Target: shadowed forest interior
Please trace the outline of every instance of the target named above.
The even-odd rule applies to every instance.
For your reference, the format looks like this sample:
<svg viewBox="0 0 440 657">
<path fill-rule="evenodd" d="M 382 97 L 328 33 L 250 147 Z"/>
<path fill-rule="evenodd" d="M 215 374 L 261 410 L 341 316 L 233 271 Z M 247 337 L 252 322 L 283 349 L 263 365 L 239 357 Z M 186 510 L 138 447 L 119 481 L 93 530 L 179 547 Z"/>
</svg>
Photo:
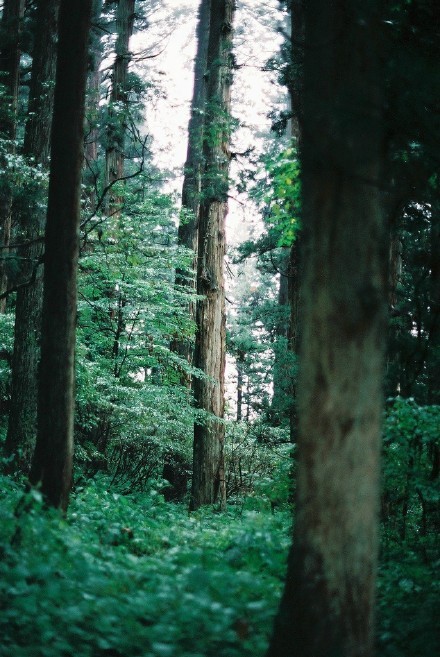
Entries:
<svg viewBox="0 0 440 657">
<path fill-rule="evenodd" d="M 439 653 L 440 417 L 440 14 L 435 0 L 2 0 L 0 14 L 0 656 L 13 657 L 426 657 Z"/>
</svg>

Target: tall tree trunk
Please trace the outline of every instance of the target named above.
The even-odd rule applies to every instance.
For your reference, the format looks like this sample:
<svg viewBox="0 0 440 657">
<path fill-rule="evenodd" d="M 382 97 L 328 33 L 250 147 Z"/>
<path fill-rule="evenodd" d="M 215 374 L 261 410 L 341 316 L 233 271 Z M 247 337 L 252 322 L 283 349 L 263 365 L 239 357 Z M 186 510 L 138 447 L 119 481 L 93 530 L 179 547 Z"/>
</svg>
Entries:
<svg viewBox="0 0 440 657">
<path fill-rule="evenodd" d="M 440 404 L 440 266 L 439 262 L 440 244 L 440 202 L 436 200 L 432 205 L 432 210 L 430 236 L 430 278 L 429 297 L 430 307 L 429 330 L 429 356 L 427 365 L 428 381 L 428 403 L 433 404 Z"/>
<path fill-rule="evenodd" d="M 243 368 L 245 357 L 245 352 L 240 349 L 236 355 L 237 384 L 237 397 L 236 401 L 237 405 L 236 414 L 236 421 L 241 422 L 243 415 L 243 397 L 244 377 L 244 373 Z"/>
<path fill-rule="evenodd" d="M 0 137 L 10 142 L 6 146 L 6 152 L 15 154 L 16 122 L 19 82 L 21 20 L 24 12 L 24 0 L 4 0 L 2 18 L 0 27 L 3 44 L 0 53 L 0 70 L 2 74 L 0 81 L 4 88 L 6 106 L 0 119 Z M 8 290 L 8 269 L 7 262 L 11 233 L 12 189 L 10 183 L 6 178 L 0 187 L 0 296 Z M 6 297 L 0 299 L 0 312 L 5 312 L 6 306 Z M 7 169 L 6 162 L 0 152 L 0 167 Z"/>
<path fill-rule="evenodd" d="M 37 379 L 40 350 L 41 315 L 43 292 L 42 268 L 39 264 L 43 251 L 43 244 L 37 240 L 44 232 L 45 213 L 37 206 L 32 206 L 23 223 L 22 238 L 29 243 L 23 250 L 21 277 L 24 282 L 34 280 L 17 291 L 14 339 L 14 350 L 12 362 L 12 387 L 8 429 L 5 450 L 8 455 L 17 457 L 11 462 L 11 467 L 17 466 L 27 474 L 35 445 L 37 420 Z M 49 160 L 51 123 L 52 119 L 56 58 L 57 19 L 59 0 L 40 0 L 37 6 L 34 47 L 29 100 L 29 118 L 25 128 L 24 154 L 47 170 Z"/>
<path fill-rule="evenodd" d="M 129 50 L 129 42 L 133 32 L 135 13 L 135 0 L 118 0 L 116 23 L 117 36 L 115 48 L 115 58 L 113 66 L 107 135 L 106 160 L 106 186 L 122 178 L 124 171 L 125 147 L 125 132 L 128 112 L 127 81 L 128 68 L 131 60 L 131 54 Z M 117 212 L 122 202 L 122 197 L 113 190 L 110 194 L 109 213 Z"/>
<path fill-rule="evenodd" d="M 198 236 L 198 218 L 200 205 L 201 187 L 201 178 L 203 163 L 203 137 L 204 115 L 206 96 L 206 78 L 210 15 L 210 8 L 211 0 L 200 0 L 199 15 L 197 29 L 197 51 L 195 61 L 193 95 L 191 105 L 191 114 L 188 129 L 188 144 L 182 191 L 182 208 L 181 219 L 178 230 L 178 243 L 194 252 L 193 269 L 196 274 L 197 262 Z M 191 364 L 193 359 L 193 349 L 191 343 L 178 340 L 173 345 L 172 349 Z M 185 271 L 176 270 L 176 285 L 191 292 L 195 292 L 195 285 L 193 281 L 189 281 Z M 190 303 L 188 309 L 191 319 L 195 320 L 195 303 Z"/>
<path fill-rule="evenodd" d="M 93 214 L 97 201 L 97 183 L 99 174 L 97 166 L 98 153 L 100 107 L 100 100 L 101 74 L 100 67 L 103 56 L 103 44 L 100 37 L 99 24 L 101 16 L 103 0 L 93 0 L 92 9 L 92 28 L 90 36 L 90 53 L 86 97 L 86 117 L 85 160 L 85 173 L 84 177 L 87 190 L 89 212 Z"/>
<path fill-rule="evenodd" d="M 234 0 L 211 0 L 211 12 L 207 72 L 208 78 L 206 112 L 203 143 L 205 167 L 201 183 L 201 202 L 199 218 L 197 280 L 197 293 L 204 296 L 197 304 L 196 317 L 197 327 L 194 364 L 205 373 L 206 378 L 194 380 L 194 393 L 197 408 L 207 415 L 195 423 L 194 435 L 193 474 L 190 509 L 194 510 L 204 504 L 210 504 L 219 500 L 221 507 L 225 505 L 224 448 L 224 423 L 225 317 L 224 275 L 225 231 L 224 225 L 227 205 L 229 162 L 231 58 Z"/>
<path fill-rule="evenodd" d="M 305 50 L 302 166 L 303 176 L 303 220 L 305 240 L 300 362 L 297 508 L 293 544 L 289 557 L 285 588 L 268 653 L 268 657 L 369 657 L 373 654 L 375 577 L 377 556 L 380 434 L 381 428 L 383 360 L 385 328 L 387 250 L 385 244 L 379 187 L 382 151 L 381 78 L 378 63 L 380 44 L 378 4 L 375 0 L 334 1 L 311 0 L 305 4 Z"/>
<path fill-rule="evenodd" d="M 45 243 L 44 295 L 39 389 L 37 442 L 29 480 L 35 485 L 41 484 L 42 493 L 50 505 L 66 510 L 72 476 L 74 394 L 74 360 L 76 305 L 76 289 L 80 211 L 81 174 L 83 161 L 83 132 L 88 41 L 92 0 L 61 0 L 60 6 L 56 80 L 51 146 L 50 178 Z"/>
<path fill-rule="evenodd" d="M 270 411 L 270 417 L 271 421 L 275 426 L 280 424 L 289 415 L 290 411 L 292 379 L 292 366 L 290 355 L 287 351 L 289 330 L 289 320 L 288 305 L 289 299 L 288 295 L 289 285 L 289 250 L 285 249 L 282 253 L 279 262 L 280 278 L 278 292 L 278 316 L 275 328 L 274 360 L 273 373 L 273 394 Z"/>
<path fill-rule="evenodd" d="M 292 110 L 291 131 L 291 137 L 298 153 L 301 151 L 302 137 L 303 103 L 304 59 L 304 0 L 290 0 L 290 16 L 291 54 L 292 64 L 288 87 L 290 102 Z M 294 355 L 295 365 L 298 358 L 300 342 L 300 260 L 299 256 L 302 238 L 301 229 L 298 227 L 290 252 L 288 290 L 290 310 L 290 317 L 288 337 L 288 345 L 290 353 Z M 295 366 L 295 372 L 291 374 L 292 396 L 292 401 L 290 409 L 290 437 L 292 443 L 296 443 L 298 430 L 297 395 L 297 374 Z"/>
</svg>

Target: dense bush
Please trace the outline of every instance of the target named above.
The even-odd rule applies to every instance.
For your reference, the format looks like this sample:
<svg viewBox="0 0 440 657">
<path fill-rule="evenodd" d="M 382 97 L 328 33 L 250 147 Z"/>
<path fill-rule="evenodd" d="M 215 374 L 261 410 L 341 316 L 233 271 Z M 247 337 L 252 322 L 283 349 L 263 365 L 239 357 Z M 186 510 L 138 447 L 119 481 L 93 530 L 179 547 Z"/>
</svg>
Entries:
<svg viewBox="0 0 440 657">
<path fill-rule="evenodd" d="M 3 478 L 0 532 L 1 584 L 0 645 L 5 654 L 17 657 L 66 657 L 136 655 L 144 657 L 256 656 L 264 653 L 281 590 L 289 535 L 289 514 L 279 513 L 275 515 L 233 510 L 223 515 L 207 510 L 188 516 L 185 507 L 166 503 L 154 488 L 143 494 L 124 496 L 108 492 L 105 479 L 98 479 L 74 495 L 67 521 L 53 512 L 43 511 L 37 491 L 23 496 L 18 486 Z"/>
</svg>

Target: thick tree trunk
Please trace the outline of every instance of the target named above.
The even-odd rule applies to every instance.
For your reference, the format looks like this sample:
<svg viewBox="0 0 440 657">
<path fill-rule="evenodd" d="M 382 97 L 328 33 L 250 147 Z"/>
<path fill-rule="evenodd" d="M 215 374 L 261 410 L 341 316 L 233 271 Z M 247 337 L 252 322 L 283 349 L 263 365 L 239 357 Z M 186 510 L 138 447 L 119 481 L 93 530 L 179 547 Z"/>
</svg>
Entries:
<svg viewBox="0 0 440 657">
<path fill-rule="evenodd" d="M 384 245 L 383 221 L 379 191 L 381 171 L 382 128 L 380 82 L 377 57 L 380 50 L 378 4 L 372 0 L 330 3 L 320 0 L 312 0 L 305 5 L 306 31 L 302 165 L 303 169 L 303 222 L 306 242 L 300 355 L 297 508 L 293 544 L 289 557 L 286 585 L 269 650 L 268 657 L 369 657 L 373 654 L 375 577 L 377 553 L 380 442 L 385 325 L 387 249 Z"/>
<path fill-rule="evenodd" d="M 35 280 L 17 291 L 14 340 L 14 350 L 12 364 L 12 388 L 8 430 L 5 448 L 8 455 L 18 457 L 10 464 L 14 469 L 17 465 L 23 472 L 28 473 L 32 454 L 35 446 L 37 421 L 37 379 L 40 350 L 41 315 L 43 293 L 42 268 L 39 264 L 43 251 L 43 244 L 37 241 L 44 232 L 45 213 L 38 207 L 33 206 L 23 226 L 23 238 L 30 243 L 20 254 L 23 258 L 21 277 L 24 282 L 32 280 L 36 268 Z M 49 160 L 51 123 L 52 119 L 56 58 L 57 19 L 59 0 L 41 0 L 37 6 L 34 50 L 33 55 L 29 102 L 29 117 L 26 127 L 24 143 L 24 154 L 33 158 L 34 162 L 47 168 Z"/>
<path fill-rule="evenodd" d="M 2 116 L 0 120 L 0 135 L 4 140 L 9 140 L 9 145 L 5 148 L 10 154 L 15 154 L 16 122 L 19 82 L 20 50 L 20 39 L 21 21 L 24 11 L 24 0 L 4 0 L 2 18 L 0 26 L 3 44 L 0 53 L 0 83 L 3 84 L 7 107 L 2 108 Z M 11 236 L 12 210 L 12 189 L 8 180 L 4 180 L 0 188 L 0 295 L 6 293 L 8 289 L 8 270 L 7 261 Z M 6 306 L 6 297 L 0 299 L 0 312 L 5 312 Z M 0 156 L 0 167 L 4 168 L 6 164 Z"/>
<path fill-rule="evenodd" d="M 224 397 L 225 345 L 225 310 L 224 277 L 225 236 L 224 227 L 227 204 L 229 161 L 231 58 L 234 0 L 211 0 L 211 11 L 207 74 L 208 79 L 204 143 L 205 168 L 201 183 L 201 203 L 199 216 L 197 292 L 205 297 L 197 303 L 196 320 L 197 328 L 194 364 L 204 372 L 207 378 L 194 380 L 194 393 L 197 408 L 206 415 L 195 423 L 194 440 L 193 474 L 190 509 L 194 510 L 204 504 L 210 504 L 219 500 L 221 507 L 225 505 L 224 448 Z"/>
<path fill-rule="evenodd" d="M 74 394 L 74 360 L 76 305 L 76 290 L 81 178 L 83 158 L 83 131 L 88 40 L 92 0 L 60 0 L 58 55 L 51 146 L 51 160 L 45 249 L 44 295 L 38 413 L 38 435 L 30 476 L 31 484 L 40 484 L 43 494 L 50 505 L 66 509 L 72 476 Z"/>
<path fill-rule="evenodd" d="M 197 266 L 198 232 L 198 220 L 201 191 L 201 176 L 203 164 L 203 136 L 204 116 L 206 97 L 206 78 L 210 15 L 210 8 L 211 0 L 201 0 L 197 30 L 197 49 L 194 72 L 194 86 L 191 107 L 191 114 L 188 129 L 188 144 L 182 193 L 182 208 L 181 219 L 178 230 L 178 243 L 194 252 L 193 269 L 196 274 Z M 191 364 L 193 359 L 193 348 L 190 342 L 178 340 L 172 345 L 172 349 Z M 176 270 L 176 285 L 191 292 L 195 292 L 195 283 L 187 277 L 184 271 Z M 195 303 L 190 303 L 188 309 L 191 319 L 195 320 Z M 191 384 L 187 379 L 183 382 Z"/>
</svg>

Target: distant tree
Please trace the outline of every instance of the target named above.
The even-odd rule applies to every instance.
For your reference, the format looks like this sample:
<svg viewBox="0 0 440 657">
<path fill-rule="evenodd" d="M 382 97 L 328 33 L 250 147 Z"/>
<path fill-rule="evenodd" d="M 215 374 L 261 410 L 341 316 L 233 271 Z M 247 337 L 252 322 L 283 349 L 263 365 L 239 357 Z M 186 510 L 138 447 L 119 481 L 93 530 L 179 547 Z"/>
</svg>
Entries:
<svg viewBox="0 0 440 657">
<path fill-rule="evenodd" d="M 387 100 L 386 111 L 388 171 L 383 185 L 391 237 L 390 260 L 390 287 L 389 302 L 391 309 L 386 380 L 386 393 L 390 396 L 414 397 L 420 404 L 439 403 L 440 339 L 440 279 L 438 263 L 439 235 L 440 182 L 438 177 L 440 140 L 440 69 L 436 64 L 440 55 L 440 28 L 438 18 L 438 3 L 432 0 L 421 3 L 413 2 L 385 3 L 388 56 L 385 69 L 387 87 Z"/>
<path fill-rule="evenodd" d="M 206 76 L 210 13 L 210 0 L 201 0 L 197 28 L 197 50 L 194 69 L 194 85 L 191 106 L 191 113 L 188 128 L 188 143 L 186 159 L 184 169 L 184 178 L 182 190 L 182 211 L 178 231 L 178 243 L 192 250 L 194 254 L 194 271 L 197 267 L 198 231 L 198 219 L 201 197 L 201 177 L 203 165 L 203 129 L 204 123 L 207 81 Z M 191 364 L 193 358 L 193 346 L 187 341 L 174 344 L 173 348 Z M 176 285 L 181 286 L 195 292 L 195 279 L 188 278 L 183 271 L 176 271 Z M 191 319 L 195 320 L 195 303 L 189 303 L 189 312 Z"/>
<path fill-rule="evenodd" d="M 35 203 L 28 202 L 27 210 L 21 218 L 19 240 L 27 245 L 19 250 L 21 266 L 20 273 L 21 283 L 18 287 L 15 308 L 14 348 L 12 363 L 12 380 L 11 401 L 5 454 L 17 457 L 20 449 L 19 462 L 21 469 L 28 472 L 36 438 L 37 416 L 37 377 L 40 349 L 41 312 L 43 293 L 43 284 L 41 260 L 43 251 L 42 236 L 44 232 L 45 210 L 42 206 L 41 199 L 37 198 Z M 28 111 L 30 119 L 26 122 L 23 152 L 33 166 L 41 166 L 43 171 L 47 170 L 49 164 L 50 136 L 53 106 L 56 58 L 57 19 L 59 0 L 38 0 L 34 28 L 34 42 Z"/>
<path fill-rule="evenodd" d="M 299 384 L 298 389 L 299 420 L 296 519 L 285 587 L 267 657 L 368 657 L 373 654 L 375 577 L 377 556 L 380 438 L 381 428 L 387 249 L 384 245 L 384 223 L 380 195 L 384 133 L 379 57 L 381 46 L 379 3 L 369 0 L 331 3 L 315 0 L 305 3 L 305 24 L 302 168 L 303 223 L 305 240 Z"/>
<path fill-rule="evenodd" d="M 92 13 L 89 46 L 89 58 L 86 100 L 85 159 L 84 181 L 90 212 L 94 212 L 98 200 L 97 191 L 97 186 L 98 173 L 96 169 L 98 159 L 100 112 L 101 88 L 102 75 L 101 66 L 104 50 L 102 38 L 102 28 L 101 19 L 103 0 L 94 0 L 92 6 Z"/>
<path fill-rule="evenodd" d="M 196 319 L 197 328 L 194 361 L 194 365 L 203 371 L 206 377 L 194 380 L 194 393 L 196 405 L 201 412 L 194 428 L 193 476 L 190 506 L 191 510 L 219 500 L 221 505 L 225 505 L 224 454 L 224 380 L 226 339 L 225 334 L 225 298 L 224 293 L 225 215 L 227 210 L 228 176 L 230 158 L 229 141 L 231 128 L 230 105 L 230 89 L 232 70 L 232 29 L 234 10 L 234 0 L 211 0 L 210 34 L 208 47 L 206 111 L 203 135 L 203 150 L 205 163 L 201 184 L 201 202 L 199 216 L 197 280 L 197 293 L 204 298 L 197 302 Z"/>
<path fill-rule="evenodd" d="M 130 39 L 133 33 L 135 14 L 135 0 L 118 0 L 116 14 L 116 33 L 115 56 L 112 68 L 112 75 L 107 127 L 106 162 L 106 176 L 105 181 L 106 185 L 116 181 L 122 179 L 124 171 L 125 147 L 125 133 L 128 116 L 128 99 L 127 78 L 129 65 L 132 57 L 129 48 Z M 117 209 L 121 202 L 121 197 L 112 192 L 113 199 L 111 207 Z"/>
<path fill-rule="evenodd" d="M 0 27 L 0 35 L 2 44 L 0 50 L 0 99 L 2 103 L 0 118 L 0 165 L 2 169 L 8 169 L 7 156 L 16 153 L 16 125 L 19 82 L 21 21 L 24 11 L 25 0 L 4 0 Z M 12 207 L 12 188 L 8 177 L 4 175 L 0 188 L 0 295 L 4 295 L 8 287 L 8 269 L 7 260 L 11 235 Z M 6 296 L 0 296 L 0 312 L 4 312 L 6 307 Z"/>
<path fill-rule="evenodd" d="M 76 288 L 80 207 L 81 176 L 83 160 L 83 133 L 88 42 L 92 0 L 61 0 L 59 19 L 59 34 L 51 149 L 50 179 L 45 244 L 44 294 L 38 412 L 38 428 L 37 441 L 29 479 L 33 485 L 41 485 L 43 494 L 50 505 L 66 510 L 72 477 L 74 391 L 74 362 L 76 303 Z"/>
</svg>

